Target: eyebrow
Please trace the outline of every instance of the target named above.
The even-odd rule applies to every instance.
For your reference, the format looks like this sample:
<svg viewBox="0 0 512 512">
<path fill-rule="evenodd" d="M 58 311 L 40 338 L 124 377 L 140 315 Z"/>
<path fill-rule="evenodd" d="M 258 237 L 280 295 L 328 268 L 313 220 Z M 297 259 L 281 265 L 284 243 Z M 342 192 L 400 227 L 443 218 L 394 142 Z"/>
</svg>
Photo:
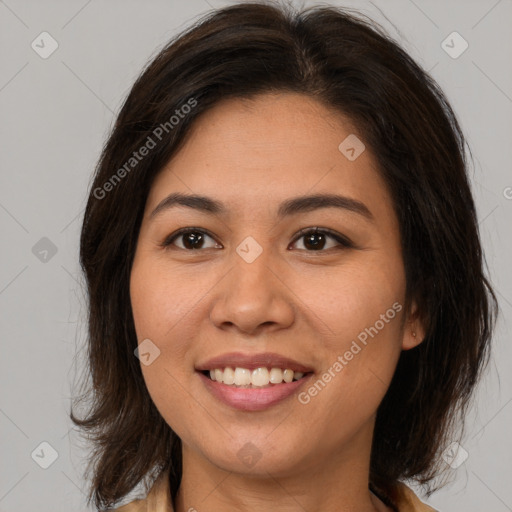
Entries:
<svg viewBox="0 0 512 512">
<path fill-rule="evenodd" d="M 373 222 L 375 219 L 367 206 L 363 203 L 355 199 L 341 195 L 329 194 L 315 194 L 317 195 L 301 196 L 289 199 L 281 203 L 278 210 L 278 217 L 282 218 L 296 214 L 305 213 L 324 208 L 336 208 L 345 210 L 356 213 Z M 223 203 L 210 197 L 198 195 L 192 195 L 175 192 L 163 199 L 150 214 L 150 218 L 153 218 L 165 211 L 177 206 L 182 206 L 203 212 L 210 213 L 216 215 L 225 215 L 229 212 Z"/>
</svg>

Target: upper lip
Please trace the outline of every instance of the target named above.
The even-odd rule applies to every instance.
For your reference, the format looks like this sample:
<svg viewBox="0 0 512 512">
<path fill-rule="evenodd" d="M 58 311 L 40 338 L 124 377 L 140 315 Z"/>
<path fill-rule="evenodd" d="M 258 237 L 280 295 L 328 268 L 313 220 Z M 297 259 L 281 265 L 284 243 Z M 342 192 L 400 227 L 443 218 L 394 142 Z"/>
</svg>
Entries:
<svg viewBox="0 0 512 512">
<path fill-rule="evenodd" d="M 267 352 L 256 354 L 245 354 L 237 352 L 232 352 L 219 355 L 197 365 L 196 370 L 201 371 L 226 368 L 227 367 L 235 368 L 238 367 L 253 370 L 260 367 L 273 368 L 290 369 L 294 371 L 306 373 L 314 371 L 311 368 L 292 359 L 276 353 Z"/>
</svg>

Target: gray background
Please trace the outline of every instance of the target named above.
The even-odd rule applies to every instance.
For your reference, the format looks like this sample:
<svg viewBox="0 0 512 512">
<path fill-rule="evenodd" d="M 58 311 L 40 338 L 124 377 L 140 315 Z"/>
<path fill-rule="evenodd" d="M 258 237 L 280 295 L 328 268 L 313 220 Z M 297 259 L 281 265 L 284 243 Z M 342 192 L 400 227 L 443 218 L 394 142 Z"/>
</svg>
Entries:
<svg viewBox="0 0 512 512">
<path fill-rule="evenodd" d="M 84 347 L 86 303 L 78 263 L 78 241 L 86 193 L 99 152 L 122 101 L 145 62 L 176 33 L 209 9 L 229 4 L 220 0 L 156 1 L 151 2 L 110 0 L 36 1 L 0 0 L 0 130 L 1 150 L 0 223 L 3 243 L 0 269 L 1 357 L 0 427 L 1 435 L 0 512 L 85 510 L 83 471 L 87 449 L 72 429 L 67 414 Z M 492 512 L 512 511 L 512 436 L 512 379 L 508 370 L 512 359 L 509 335 L 512 310 L 512 273 L 509 266 L 512 249 L 512 65 L 512 0 L 447 1 L 395 0 L 391 1 L 331 3 L 360 9 L 382 24 L 441 85 L 458 116 L 474 155 L 473 185 L 491 277 L 497 289 L 502 313 L 497 329 L 492 360 L 476 396 L 462 444 L 469 457 L 456 469 L 449 469 L 449 483 L 427 501 L 441 511 Z M 447 54 L 440 43 L 455 30 L 470 44 L 467 50 L 456 59 Z M 38 37 L 46 30 L 60 45 L 46 60 L 30 47 L 33 40 L 48 51 L 49 42 Z M 48 442 L 59 456 L 46 470 L 39 466 L 52 462 L 52 450 L 39 443 Z"/>
</svg>

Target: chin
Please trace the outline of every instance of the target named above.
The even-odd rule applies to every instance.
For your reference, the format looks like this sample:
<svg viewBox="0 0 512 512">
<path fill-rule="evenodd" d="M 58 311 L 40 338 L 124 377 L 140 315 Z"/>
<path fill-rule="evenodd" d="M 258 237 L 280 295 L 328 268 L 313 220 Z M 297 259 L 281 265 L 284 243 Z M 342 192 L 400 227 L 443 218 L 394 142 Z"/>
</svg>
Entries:
<svg viewBox="0 0 512 512">
<path fill-rule="evenodd" d="M 269 473 L 275 477 L 284 477 L 296 473 L 302 459 L 299 455 L 296 446 L 301 444 L 288 437 L 286 441 L 281 438 L 274 438 L 271 443 L 264 435 L 259 439 L 249 436 L 240 436 L 224 445 L 220 443 L 208 448 L 203 452 L 205 457 L 214 465 L 226 471 L 247 475 L 258 476 L 268 478 Z"/>
</svg>

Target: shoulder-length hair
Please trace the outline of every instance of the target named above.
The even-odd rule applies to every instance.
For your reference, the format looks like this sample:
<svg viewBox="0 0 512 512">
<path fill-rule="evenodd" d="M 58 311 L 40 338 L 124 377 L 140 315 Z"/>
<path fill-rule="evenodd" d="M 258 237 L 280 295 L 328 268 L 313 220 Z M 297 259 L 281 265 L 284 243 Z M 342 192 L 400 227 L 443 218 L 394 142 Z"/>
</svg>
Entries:
<svg viewBox="0 0 512 512">
<path fill-rule="evenodd" d="M 123 105 L 97 165 L 84 216 L 80 242 L 80 261 L 87 282 L 88 304 L 88 367 L 92 386 L 76 401 L 90 405 L 84 418 L 78 418 L 71 407 L 70 419 L 84 431 L 95 446 L 88 467 L 94 466 L 89 498 L 98 508 L 115 504 L 149 476 L 169 470 L 172 496 L 176 494 L 181 478 L 181 441 L 157 411 L 145 386 L 139 362 L 134 353 L 137 343 L 129 295 L 129 277 L 146 200 L 154 177 L 178 151 L 196 118 L 225 98 L 249 98 L 272 91 L 303 93 L 352 121 L 375 158 L 391 194 L 400 229 L 406 279 L 406 312 L 414 299 L 426 328 L 425 340 L 414 349 L 402 352 L 391 385 L 378 409 L 371 455 L 370 484 L 388 493 L 400 479 L 413 479 L 431 489 L 432 480 L 440 473 L 440 455 L 455 425 L 462 425 L 473 389 L 488 361 L 490 343 L 498 311 L 496 297 L 485 275 L 477 218 L 467 173 L 466 142 L 455 114 L 436 82 L 375 22 L 351 10 L 325 6 L 312 7 L 298 11 L 275 2 L 238 3 L 206 15 L 164 47 L 140 74 Z M 139 150 L 144 146 L 149 148 L 141 158 Z"/>
</svg>

